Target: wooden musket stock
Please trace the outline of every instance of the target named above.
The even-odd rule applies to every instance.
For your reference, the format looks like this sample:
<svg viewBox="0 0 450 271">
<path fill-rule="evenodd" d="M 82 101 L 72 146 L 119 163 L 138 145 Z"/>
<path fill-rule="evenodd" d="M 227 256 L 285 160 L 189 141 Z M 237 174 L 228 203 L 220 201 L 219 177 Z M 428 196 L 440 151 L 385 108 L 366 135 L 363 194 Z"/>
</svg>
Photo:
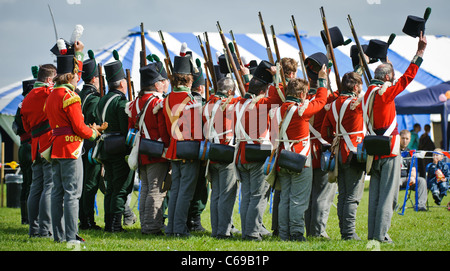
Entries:
<svg viewBox="0 0 450 271">
<path fill-rule="evenodd" d="M 341 90 L 341 83 L 339 74 L 335 57 L 332 43 L 331 38 L 328 27 L 324 11 L 323 7 L 321 7 L 320 10 L 325 33 L 326 33 L 326 37 L 327 39 L 331 57 L 332 59 L 333 65 L 335 72 L 336 83 L 339 91 Z"/>
<path fill-rule="evenodd" d="M 227 44 L 227 42 L 225 36 L 222 31 L 222 30 L 218 21 L 217 22 L 217 26 L 223 45 L 226 50 L 227 55 L 230 60 L 229 62 L 231 63 L 232 69 L 236 79 L 241 96 L 243 97 L 245 93 L 245 89 L 243 83 L 243 82 L 237 69 L 236 64 L 233 57 L 230 49 Z"/>
</svg>

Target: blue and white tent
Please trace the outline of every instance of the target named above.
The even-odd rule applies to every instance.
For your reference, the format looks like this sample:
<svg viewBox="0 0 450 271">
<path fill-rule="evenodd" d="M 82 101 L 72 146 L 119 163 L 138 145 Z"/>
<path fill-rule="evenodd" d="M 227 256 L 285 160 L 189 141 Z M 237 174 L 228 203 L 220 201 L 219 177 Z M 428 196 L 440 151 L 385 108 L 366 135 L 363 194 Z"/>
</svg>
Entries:
<svg viewBox="0 0 450 271">
<path fill-rule="evenodd" d="M 402 94 L 418 91 L 450 80 L 450 75 L 447 71 L 446 65 L 450 62 L 450 54 L 446 49 L 450 48 L 450 37 L 427 36 L 428 46 L 424 61 L 415 79 Z M 97 50 L 93 50 L 97 61 L 103 65 L 113 60 L 113 50 L 117 50 L 125 70 L 129 68 L 135 91 L 139 91 L 139 76 L 141 41 L 140 30 L 139 26 L 129 30 L 129 34 L 122 39 Z M 11 137 L 19 145 L 19 140 L 11 130 L 11 124 L 18 105 L 23 100 L 21 82 L 17 82 L 0 89 L 0 125 Z M 396 76 L 398 79 L 408 66 L 417 49 L 417 40 L 407 36 L 397 36 L 389 49 L 388 56 L 396 70 Z M 193 52 L 193 57 L 199 59 L 203 63 L 203 55 L 196 36 L 203 38 L 203 32 L 184 33 L 162 32 L 172 60 L 174 56 L 179 54 L 182 42 L 187 42 L 188 50 Z M 240 54 L 248 60 L 255 60 L 260 61 L 268 58 L 263 34 L 240 34 L 234 33 Z M 277 41 L 281 57 L 290 57 L 300 60 L 299 52 L 294 33 L 277 34 Z M 350 54 L 350 48 L 352 44 L 341 46 L 334 50 L 339 73 L 341 76 L 345 73 L 353 70 Z M 158 31 L 145 31 L 146 54 L 156 54 L 162 61 L 165 57 Z M 326 49 L 320 36 L 313 36 L 301 35 L 302 45 L 306 56 L 319 52 L 326 53 Z M 412 129 L 412 125 L 416 122 L 425 124 L 430 122 L 430 115 L 409 115 L 398 119 L 400 129 Z M 223 54 L 223 45 L 218 32 L 207 32 L 213 57 L 216 62 L 216 53 Z M 361 44 L 367 44 L 370 39 L 388 40 L 388 36 L 363 36 L 359 38 Z M 336 89 L 334 70 L 333 68 L 330 75 L 332 90 Z M 372 73 L 379 63 L 369 64 Z M 269 39 L 275 60 L 276 58 L 272 40 Z M 230 35 L 226 33 L 227 40 L 231 42 Z M 298 76 L 303 77 L 299 66 Z"/>
</svg>

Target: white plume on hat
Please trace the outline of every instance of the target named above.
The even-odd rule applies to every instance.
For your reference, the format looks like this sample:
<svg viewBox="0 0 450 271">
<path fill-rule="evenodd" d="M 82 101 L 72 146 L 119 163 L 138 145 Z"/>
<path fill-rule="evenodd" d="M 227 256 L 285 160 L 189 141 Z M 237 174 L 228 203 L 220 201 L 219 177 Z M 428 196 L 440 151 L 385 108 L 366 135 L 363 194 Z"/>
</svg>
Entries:
<svg viewBox="0 0 450 271">
<path fill-rule="evenodd" d="M 56 43 L 57 43 L 57 47 L 60 53 L 64 55 L 65 53 L 66 55 L 67 51 L 66 45 L 64 39 L 58 39 Z"/>
<path fill-rule="evenodd" d="M 82 25 L 76 25 L 71 37 L 71 40 L 70 41 L 72 44 L 76 42 L 81 36 L 83 34 L 84 28 Z"/>
<path fill-rule="evenodd" d="M 180 55 L 181 56 L 185 56 L 187 51 L 187 44 L 188 43 L 184 42 L 181 44 Z"/>
<path fill-rule="evenodd" d="M 246 56 L 242 55 L 244 56 L 241 56 L 242 63 L 247 67 L 249 64 L 249 63 Z"/>
<path fill-rule="evenodd" d="M 219 64 L 219 58 L 221 55 L 221 54 L 218 50 L 216 53 L 217 64 Z"/>
</svg>

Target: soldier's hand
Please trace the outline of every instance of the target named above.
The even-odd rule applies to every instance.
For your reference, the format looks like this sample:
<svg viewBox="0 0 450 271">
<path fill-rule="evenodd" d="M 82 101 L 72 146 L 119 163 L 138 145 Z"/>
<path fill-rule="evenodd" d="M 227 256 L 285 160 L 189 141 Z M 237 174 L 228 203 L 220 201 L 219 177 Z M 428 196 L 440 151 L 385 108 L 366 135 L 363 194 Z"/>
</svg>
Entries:
<svg viewBox="0 0 450 271">
<path fill-rule="evenodd" d="M 89 125 L 89 127 L 96 130 L 97 132 L 102 133 L 108 126 L 108 124 L 109 123 L 105 122 L 100 126 L 95 123 Z"/>
<path fill-rule="evenodd" d="M 427 45 L 427 40 L 425 34 L 424 36 L 422 30 L 420 33 L 418 45 L 417 54 L 418 56 L 423 57 L 423 55 Z"/>
<path fill-rule="evenodd" d="M 82 52 L 84 48 L 84 44 L 80 41 L 76 41 L 74 44 L 75 53 L 76 52 Z"/>
<path fill-rule="evenodd" d="M 268 69 L 265 70 L 269 71 L 272 75 L 275 75 L 277 71 L 276 66 L 272 66 Z"/>
<path fill-rule="evenodd" d="M 105 122 L 101 124 L 103 125 L 100 126 L 100 129 L 102 132 L 108 128 L 108 124 L 109 123 Z"/>
<path fill-rule="evenodd" d="M 318 74 L 318 77 L 322 79 L 327 79 L 327 69 L 325 64 L 324 64 Z"/>
<path fill-rule="evenodd" d="M 247 75 L 250 74 L 249 69 L 242 64 L 241 63 L 240 68 L 241 70 L 243 75 Z"/>
</svg>

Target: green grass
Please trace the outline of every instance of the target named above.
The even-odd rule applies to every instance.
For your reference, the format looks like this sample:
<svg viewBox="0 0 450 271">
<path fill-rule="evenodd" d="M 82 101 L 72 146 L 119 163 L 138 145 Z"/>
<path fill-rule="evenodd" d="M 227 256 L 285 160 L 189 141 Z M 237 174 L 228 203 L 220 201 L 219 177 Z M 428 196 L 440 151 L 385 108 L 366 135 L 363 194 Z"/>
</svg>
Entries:
<svg viewBox="0 0 450 271">
<path fill-rule="evenodd" d="M 190 238 L 183 238 L 144 236 L 140 232 L 139 217 L 136 224 L 126 227 L 127 232 L 113 234 L 102 231 L 80 230 L 80 235 L 87 240 L 80 249 L 84 251 L 368 251 L 374 248 L 368 248 L 367 232 L 368 184 L 367 181 L 363 198 L 358 209 L 356 231 L 363 241 L 342 241 L 340 238 L 336 208 L 332 205 L 327 227 L 327 231 L 332 240 L 326 240 L 319 238 L 310 238 L 305 242 L 292 242 L 282 241 L 277 237 L 270 237 L 260 242 L 241 240 L 240 235 L 230 240 L 217 240 L 210 237 L 209 204 L 202 215 L 202 224 L 207 229 L 207 233 L 192 233 Z M 432 208 L 427 212 L 415 212 L 409 202 L 404 215 L 394 214 L 389 233 L 395 244 L 382 244 L 374 249 L 385 251 L 448 251 L 450 247 L 450 212 L 445 208 L 437 208 L 429 194 L 429 203 Z M 20 225 L 20 208 L 0 208 L 0 251 L 69 251 L 74 249 L 63 243 L 55 243 L 52 239 L 32 238 L 28 236 L 28 225 Z M 103 196 L 100 192 L 97 199 L 99 214 L 96 218 L 97 224 L 103 227 Z M 268 205 L 263 222 L 270 230 L 271 222 L 271 215 Z M 233 218 L 236 227 L 240 230 L 240 222 L 237 201 Z M 136 191 L 131 202 L 134 212 L 138 216 Z M 404 191 L 400 191 L 399 198 L 400 206 L 403 202 Z M 448 202 L 448 198 L 444 198 L 443 205 Z M 334 203 L 338 203 L 336 197 Z"/>
</svg>

